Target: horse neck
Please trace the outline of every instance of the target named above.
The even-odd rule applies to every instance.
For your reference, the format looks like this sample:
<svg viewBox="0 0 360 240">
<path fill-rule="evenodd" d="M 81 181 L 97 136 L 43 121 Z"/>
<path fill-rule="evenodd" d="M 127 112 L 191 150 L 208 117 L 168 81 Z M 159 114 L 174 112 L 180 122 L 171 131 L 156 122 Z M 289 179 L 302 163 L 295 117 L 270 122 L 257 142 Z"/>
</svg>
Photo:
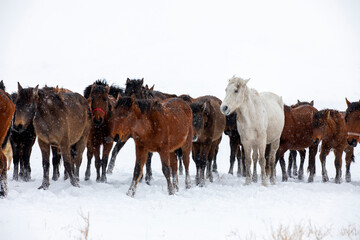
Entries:
<svg viewBox="0 0 360 240">
<path fill-rule="evenodd" d="M 257 108 L 258 101 L 256 97 L 260 98 L 256 90 L 252 89 L 249 89 L 246 85 L 244 100 L 241 104 L 241 105 L 237 110 L 237 119 L 241 118 L 242 120 L 246 120 L 247 122 L 251 122 L 252 120 L 257 119 L 257 115 L 258 107 Z"/>
</svg>

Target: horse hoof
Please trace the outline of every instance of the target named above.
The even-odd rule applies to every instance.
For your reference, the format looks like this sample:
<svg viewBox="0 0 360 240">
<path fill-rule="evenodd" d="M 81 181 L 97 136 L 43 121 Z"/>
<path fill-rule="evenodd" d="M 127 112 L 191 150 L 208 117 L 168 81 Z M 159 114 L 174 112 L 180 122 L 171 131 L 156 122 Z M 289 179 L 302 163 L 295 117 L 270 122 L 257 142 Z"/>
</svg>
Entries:
<svg viewBox="0 0 360 240">
<path fill-rule="evenodd" d="M 0 188 L 0 198 L 5 198 L 7 195 L 8 190 L 7 185 L 8 184 L 4 181 L 1 181 Z"/>
<path fill-rule="evenodd" d="M 314 181 L 314 180 L 313 176 L 309 176 L 308 181 L 309 183 Z"/>
<path fill-rule="evenodd" d="M 250 185 L 251 183 L 251 178 L 250 177 L 246 177 L 246 179 L 244 185 Z"/>
<path fill-rule="evenodd" d="M 100 182 L 102 183 L 106 183 L 107 181 L 107 180 L 106 176 L 102 176 L 104 177 L 101 177 Z"/>
<path fill-rule="evenodd" d="M 322 182 L 328 182 L 329 180 L 328 176 L 323 176 L 322 178 Z"/>
<path fill-rule="evenodd" d="M 287 182 L 288 180 L 288 176 L 283 176 L 282 179 L 283 182 Z"/>
<path fill-rule="evenodd" d="M 90 176 L 85 176 L 85 181 L 86 181 L 90 180 Z"/>
<path fill-rule="evenodd" d="M 114 172 L 112 170 L 108 169 L 107 172 L 107 174 L 112 174 Z"/>
<path fill-rule="evenodd" d="M 303 180 L 303 175 L 301 174 L 298 175 L 298 180 Z"/>
<path fill-rule="evenodd" d="M 258 179 L 257 175 L 253 175 L 252 180 L 254 183 L 257 183 Z"/>
<path fill-rule="evenodd" d="M 129 189 L 127 193 L 127 197 L 128 196 L 133 198 L 135 194 L 135 191 L 131 189 Z"/>
<path fill-rule="evenodd" d="M 145 181 L 147 185 L 151 185 L 150 182 L 151 184 L 152 177 L 150 176 L 145 176 Z"/>
<path fill-rule="evenodd" d="M 238 178 L 242 177 L 242 176 L 241 172 L 237 172 L 237 177 L 240 177 Z"/>
<path fill-rule="evenodd" d="M 276 182 L 275 178 L 271 178 L 270 181 L 271 184 L 274 185 L 276 184 Z"/>
<path fill-rule="evenodd" d="M 336 184 L 340 184 L 341 182 L 341 178 L 335 178 L 335 182 Z"/>
<path fill-rule="evenodd" d="M 346 176 L 346 182 L 351 182 L 351 176 Z"/>
<path fill-rule="evenodd" d="M 267 187 L 268 185 L 267 181 L 265 180 L 263 180 L 262 183 L 263 186 Z"/>
<path fill-rule="evenodd" d="M 44 183 L 43 181 L 42 185 L 37 189 L 42 190 L 40 189 L 44 190 L 47 190 L 48 189 L 50 184 L 48 183 Z"/>
</svg>

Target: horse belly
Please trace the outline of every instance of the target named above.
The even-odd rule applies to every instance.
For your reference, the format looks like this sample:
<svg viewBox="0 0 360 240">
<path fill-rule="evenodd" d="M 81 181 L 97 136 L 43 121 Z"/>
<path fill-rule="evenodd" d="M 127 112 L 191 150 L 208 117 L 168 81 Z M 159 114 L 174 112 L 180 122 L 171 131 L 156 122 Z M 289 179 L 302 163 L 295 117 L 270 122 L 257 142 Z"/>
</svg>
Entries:
<svg viewBox="0 0 360 240">
<path fill-rule="evenodd" d="M 271 94 L 268 98 L 263 100 L 264 106 L 266 110 L 268 119 L 267 132 L 267 143 L 271 143 L 279 139 L 280 139 L 284 126 L 285 121 L 285 117 L 283 108 L 283 104 L 281 98 L 274 94 Z"/>
</svg>

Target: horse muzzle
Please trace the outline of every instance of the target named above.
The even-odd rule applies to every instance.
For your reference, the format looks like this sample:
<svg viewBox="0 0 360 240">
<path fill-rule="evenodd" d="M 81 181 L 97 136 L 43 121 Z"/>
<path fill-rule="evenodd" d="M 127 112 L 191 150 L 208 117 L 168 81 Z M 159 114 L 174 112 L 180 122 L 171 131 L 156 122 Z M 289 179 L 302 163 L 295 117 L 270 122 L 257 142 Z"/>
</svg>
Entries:
<svg viewBox="0 0 360 240">
<path fill-rule="evenodd" d="M 224 105 L 225 106 L 221 106 L 220 109 L 222 113 L 223 114 L 227 116 L 230 115 L 230 108 L 228 106 Z"/>
<path fill-rule="evenodd" d="M 314 145 L 315 144 L 319 144 L 320 141 L 319 138 L 315 138 L 317 139 L 313 140 Z"/>
<path fill-rule="evenodd" d="M 120 134 L 116 134 L 114 138 L 114 141 L 117 142 L 118 142 L 120 138 L 119 135 Z"/>
<path fill-rule="evenodd" d="M 96 125 L 101 125 L 103 123 L 103 119 L 101 118 L 98 119 L 94 118 L 93 121 L 95 124 Z"/>
<path fill-rule="evenodd" d="M 351 142 L 348 137 L 347 139 L 347 143 L 352 147 L 356 147 L 357 146 L 357 142 L 355 138 L 353 138 Z"/>
<path fill-rule="evenodd" d="M 195 133 L 193 136 L 192 142 L 197 142 L 198 141 L 198 137 Z"/>
</svg>

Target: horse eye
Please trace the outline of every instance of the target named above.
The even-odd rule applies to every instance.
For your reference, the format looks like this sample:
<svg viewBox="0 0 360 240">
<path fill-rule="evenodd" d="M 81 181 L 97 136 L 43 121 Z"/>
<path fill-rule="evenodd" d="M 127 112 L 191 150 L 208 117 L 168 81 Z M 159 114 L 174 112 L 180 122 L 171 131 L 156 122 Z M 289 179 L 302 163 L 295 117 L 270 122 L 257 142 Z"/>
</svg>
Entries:
<svg viewBox="0 0 360 240">
<path fill-rule="evenodd" d="M 238 90 L 233 91 L 236 93 L 238 93 Z"/>
</svg>

